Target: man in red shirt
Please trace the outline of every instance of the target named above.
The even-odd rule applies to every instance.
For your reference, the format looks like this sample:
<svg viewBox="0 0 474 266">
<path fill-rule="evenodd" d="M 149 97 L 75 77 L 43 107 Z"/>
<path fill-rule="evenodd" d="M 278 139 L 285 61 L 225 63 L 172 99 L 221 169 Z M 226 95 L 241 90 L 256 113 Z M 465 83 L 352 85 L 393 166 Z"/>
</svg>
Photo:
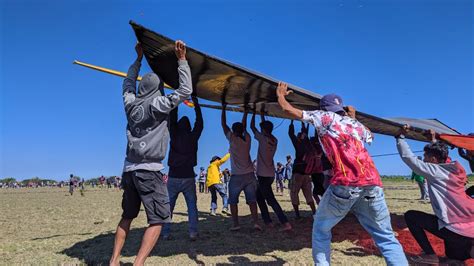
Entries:
<svg viewBox="0 0 474 266">
<path fill-rule="evenodd" d="M 287 91 L 287 84 L 280 82 L 277 89 L 278 101 L 283 110 L 293 117 L 312 124 L 317 130 L 323 150 L 333 167 L 333 175 L 328 188 L 322 198 L 314 218 L 312 238 L 313 259 L 316 265 L 330 265 L 330 255 L 331 229 L 351 211 L 372 237 L 388 265 L 408 265 L 403 249 L 394 235 L 390 221 L 390 215 L 384 197 L 380 176 L 364 144 L 372 142 L 372 134 L 366 127 L 355 119 L 355 109 L 348 106 L 348 113 L 344 110 L 341 97 L 333 94 L 325 95 L 320 102 L 321 110 L 311 111 L 303 111 L 292 106 L 285 98 L 291 91 Z"/>
</svg>

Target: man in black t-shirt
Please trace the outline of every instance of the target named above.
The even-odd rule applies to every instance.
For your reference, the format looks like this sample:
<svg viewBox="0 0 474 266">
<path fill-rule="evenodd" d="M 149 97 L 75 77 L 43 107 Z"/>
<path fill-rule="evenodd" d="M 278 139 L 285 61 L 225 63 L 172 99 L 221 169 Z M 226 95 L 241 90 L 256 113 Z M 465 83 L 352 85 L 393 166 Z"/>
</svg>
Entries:
<svg viewBox="0 0 474 266">
<path fill-rule="evenodd" d="M 198 230 L 197 225 L 198 221 L 196 187 L 194 167 L 197 163 L 198 141 L 201 135 L 203 128 L 203 120 L 200 106 L 196 97 L 193 97 L 193 100 L 196 117 L 194 128 L 191 128 L 188 116 L 184 116 L 178 122 L 178 107 L 170 112 L 170 149 L 168 162 L 169 170 L 169 175 L 167 185 L 170 203 L 171 214 L 172 213 L 179 193 L 183 193 L 188 208 L 189 234 L 191 240 L 196 240 L 198 235 Z M 164 225 L 162 235 L 165 240 L 170 238 L 170 223 Z"/>
</svg>

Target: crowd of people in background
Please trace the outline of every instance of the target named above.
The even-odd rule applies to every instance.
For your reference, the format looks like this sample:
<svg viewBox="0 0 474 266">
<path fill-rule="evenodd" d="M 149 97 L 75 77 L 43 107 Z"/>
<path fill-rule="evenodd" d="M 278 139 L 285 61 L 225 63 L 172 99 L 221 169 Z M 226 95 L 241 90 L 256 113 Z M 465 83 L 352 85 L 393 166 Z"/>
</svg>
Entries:
<svg viewBox="0 0 474 266">
<path fill-rule="evenodd" d="M 19 182 L 19 181 L 0 182 L 0 188 L 56 188 L 71 187 L 71 186 L 75 189 L 80 188 L 85 189 L 86 187 L 95 188 L 107 188 L 111 189 L 114 188 L 119 190 L 121 186 L 121 177 L 119 176 L 100 177 L 87 180 L 73 175 L 68 177 L 67 181 L 46 180 L 36 179 L 28 180 Z"/>
</svg>

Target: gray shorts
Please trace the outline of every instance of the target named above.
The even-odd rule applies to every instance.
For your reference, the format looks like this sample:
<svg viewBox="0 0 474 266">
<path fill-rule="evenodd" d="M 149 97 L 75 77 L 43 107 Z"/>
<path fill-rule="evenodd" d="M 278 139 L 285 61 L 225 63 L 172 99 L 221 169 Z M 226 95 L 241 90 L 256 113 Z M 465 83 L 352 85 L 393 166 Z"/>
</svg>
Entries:
<svg viewBox="0 0 474 266">
<path fill-rule="evenodd" d="M 160 172 L 140 170 L 129 172 L 124 172 L 122 180 L 123 193 L 122 206 L 123 212 L 122 217 L 126 219 L 133 219 L 137 217 L 140 209 L 140 204 L 143 203 L 147 218 L 148 224 L 154 224 L 167 223 L 171 222 L 170 207 L 167 186 L 163 179 L 163 174 Z"/>
<path fill-rule="evenodd" d="M 256 202 L 257 198 L 256 194 L 257 188 L 257 182 L 254 172 L 246 174 L 240 175 L 232 175 L 229 184 L 229 195 L 228 204 L 239 204 L 239 198 L 241 191 L 244 191 L 245 196 L 247 204 Z"/>
</svg>

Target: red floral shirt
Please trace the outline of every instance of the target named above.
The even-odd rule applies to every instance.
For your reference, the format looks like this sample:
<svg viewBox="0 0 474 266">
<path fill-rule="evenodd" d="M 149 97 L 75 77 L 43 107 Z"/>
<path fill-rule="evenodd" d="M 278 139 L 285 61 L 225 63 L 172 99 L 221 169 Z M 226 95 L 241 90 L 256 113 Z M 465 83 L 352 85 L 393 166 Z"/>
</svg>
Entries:
<svg viewBox="0 0 474 266">
<path fill-rule="evenodd" d="M 316 110 L 318 111 L 303 111 L 303 120 L 314 125 L 317 130 L 322 147 L 326 155 L 333 167 L 333 176 L 330 182 L 332 185 L 355 186 L 382 186 L 380 176 L 367 150 L 364 146 L 364 143 L 371 143 L 372 139 L 372 134 L 365 126 L 356 120 L 346 116 L 341 116 L 332 112 Z"/>
</svg>

